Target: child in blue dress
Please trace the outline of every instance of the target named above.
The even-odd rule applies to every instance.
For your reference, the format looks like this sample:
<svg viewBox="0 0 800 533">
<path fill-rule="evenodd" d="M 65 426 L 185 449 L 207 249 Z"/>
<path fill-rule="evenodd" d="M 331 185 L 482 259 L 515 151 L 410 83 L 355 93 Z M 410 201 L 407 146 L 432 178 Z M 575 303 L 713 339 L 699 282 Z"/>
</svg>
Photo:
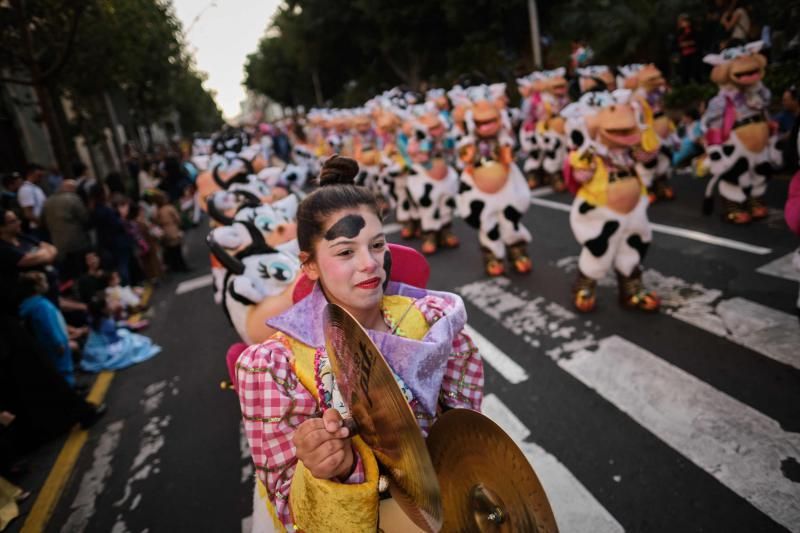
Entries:
<svg viewBox="0 0 800 533">
<path fill-rule="evenodd" d="M 152 343 L 148 337 L 134 333 L 123 327 L 118 327 L 104 292 L 98 292 L 89 303 L 90 323 L 90 329 L 88 338 L 83 350 L 83 357 L 80 364 L 82 369 L 88 372 L 98 372 L 102 370 L 118 370 L 142 362 L 153 357 L 161 351 L 161 347 Z"/>
</svg>

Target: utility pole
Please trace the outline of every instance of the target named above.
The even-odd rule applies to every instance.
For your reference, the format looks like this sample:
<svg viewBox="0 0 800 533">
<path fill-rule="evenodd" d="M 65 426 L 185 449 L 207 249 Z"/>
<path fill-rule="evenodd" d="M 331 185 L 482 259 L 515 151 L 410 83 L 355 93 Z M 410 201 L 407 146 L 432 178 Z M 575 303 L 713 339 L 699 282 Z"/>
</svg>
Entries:
<svg viewBox="0 0 800 533">
<path fill-rule="evenodd" d="M 538 13 L 536 0 L 528 0 L 528 6 L 532 45 L 534 68 L 538 69 L 542 67 L 541 41 L 540 36 L 538 18 Z"/>
</svg>

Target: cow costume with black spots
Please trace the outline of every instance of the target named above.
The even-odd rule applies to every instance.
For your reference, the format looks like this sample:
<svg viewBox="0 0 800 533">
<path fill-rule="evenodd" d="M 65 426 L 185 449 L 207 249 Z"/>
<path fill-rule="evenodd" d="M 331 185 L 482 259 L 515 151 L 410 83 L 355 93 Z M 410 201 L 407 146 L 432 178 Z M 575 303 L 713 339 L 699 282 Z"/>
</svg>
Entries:
<svg viewBox="0 0 800 533">
<path fill-rule="evenodd" d="M 759 53 L 764 43 L 757 41 L 743 46 L 725 49 L 719 54 L 708 54 L 703 60 L 713 66 L 710 79 L 719 85 L 719 93 L 709 101 L 702 123 L 706 131 L 708 163 L 712 177 L 706 191 L 705 212 L 710 213 L 713 208 L 713 189 L 716 184 L 723 201 L 723 220 L 735 224 L 746 224 L 753 220 L 766 218 L 768 211 L 763 199 L 769 178 L 782 161 L 781 153 L 776 146 L 777 139 L 773 125 L 768 123 L 766 114 L 770 99 L 770 91 L 762 84 L 767 59 Z"/>
<path fill-rule="evenodd" d="M 534 72 L 517 80 L 518 91 L 521 97 L 520 112 L 522 121 L 518 134 L 518 139 L 520 150 L 520 157 L 522 161 L 522 168 L 531 189 L 537 188 L 541 180 L 541 169 L 543 153 L 540 146 L 536 128 L 538 120 L 537 114 L 541 97 L 542 82 L 538 73 Z"/>
<path fill-rule="evenodd" d="M 603 278 L 612 267 L 618 276 L 620 303 L 625 307 L 653 312 L 659 308 L 659 299 L 642 286 L 640 266 L 652 238 L 652 231 L 647 216 L 648 200 L 644 186 L 635 169 L 636 161 L 650 156 L 641 150 L 641 132 L 628 90 L 618 90 L 611 93 L 606 91 L 586 93 L 578 102 L 569 105 L 561 112 L 569 122 L 575 144 L 580 146 L 569 154 L 569 162 L 577 189 L 570 215 L 570 224 L 575 237 L 582 247 L 578 262 L 579 272 L 573 289 L 574 305 L 581 313 L 595 309 L 597 281 Z"/>
<path fill-rule="evenodd" d="M 459 143 L 459 153 L 464 166 L 457 203 L 459 213 L 469 225 L 477 230 L 483 253 L 485 272 L 491 276 L 499 276 L 505 272 L 504 259 L 508 256 L 514 270 L 519 273 L 531 272 L 532 264 L 527 252 L 527 245 L 531 239 L 530 233 L 522 223 L 522 218 L 530 204 L 528 183 L 512 156 L 513 139 L 504 128 L 502 110 L 496 105 L 497 95 L 491 94 L 500 87 L 479 86 L 470 88 L 468 92 L 473 105 L 464 115 L 468 133 Z"/>
<path fill-rule="evenodd" d="M 649 199 L 652 203 L 658 200 L 674 200 L 674 192 L 669 181 L 672 175 L 672 150 L 679 142 L 675 125 L 665 112 L 665 97 L 668 91 L 666 82 L 660 70 L 654 64 L 638 65 L 628 78 L 628 83 L 634 87 L 635 102 L 640 111 L 641 119 L 645 128 L 644 135 L 650 135 L 652 144 L 658 146 L 655 157 L 637 164 L 637 170 L 648 190 Z"/>
<path fill-rule="evenodd" d="M 451 163 L 454 158 L 454 141 L 448 134 L 448 130 L 437 108 L 429 104 L 412 108 L 416 118 L 414 122 L 414 131 L 408 143 L 408 153 L 413 162 L 412 175 L 408 177 L 407 188 L 411 200 L 416 207 L 423 239 L 421 250 L 426 256 L 435 253 L 439 247 L 454 248 L 459 245 L 459 240 L 452 232 L 451 227 L 456 204 L 455 200 L 459 186 L 459 177 Z"/>
<path fill-rule="evenodd" d="M 559 115 L 561 111 L 569 102 L 567 81 L 564 67 L 538 73 L 540 81 L 541 97 L 537 105 L 536 114 L 538 121 L 536 125 L 537 144 L 541 154 L 541 173 L 543 182 L 551 185 L 556 192 L 564 191 L 565 187 L 562 170 L 567 152 L 567 140 L 566 136 L 564 118 Z M 529 180 L 529 185 L 536 186 L 535 182 Z"/>
</svg>

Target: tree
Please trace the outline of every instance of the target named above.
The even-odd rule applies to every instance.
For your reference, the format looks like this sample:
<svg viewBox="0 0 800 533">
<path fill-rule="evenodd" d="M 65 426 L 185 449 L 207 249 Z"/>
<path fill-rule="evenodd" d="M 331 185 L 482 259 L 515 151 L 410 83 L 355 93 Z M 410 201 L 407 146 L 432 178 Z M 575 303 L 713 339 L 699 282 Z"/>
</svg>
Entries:
<svg viewBox="0 0 800 533">
<path fill-rule="evenodd" d="M 222 122 L 221 113 L 209 92 L 202 87 L 204 76 L 198 72 L 186 50 L 181 27 L 168 0 L 38 0 L 34 2 L 14 0 L 5 8 L 0 8 L 0 31 L 4 45 L 0 51 L 5 81 L 30 84 L 35 88 L 59 164 L 64 172 L 69 172 L 71 161 L 53 103 L 66 95 L 76 116 L 72 125 L 91 143 L 103 138 L 105 128 L 113 122 L 109 94 L 123 94 L 136 123 L 146 125 L 156 122 L 168 112 L 178 111 L 187 131 L 216 129 Z"/>
<path fill-rule="evenodd" d="M 11 0 L 0 8 L 0 35 L 3 45 L 0 49 L 0 64 L 3 74 L 0 81 L 31 86 L 36 93 L 43 121 L 49 134 L 55 157 L 62 169 L 70 169 L 71 155 L 66 143 L 55 107 L 55 103 L 58 93 L 52 90 L 61 71 L 70 57 L 85 3 L 80 0 L 43 0 L 32 2 L 21 0 Z"/>
</svg>

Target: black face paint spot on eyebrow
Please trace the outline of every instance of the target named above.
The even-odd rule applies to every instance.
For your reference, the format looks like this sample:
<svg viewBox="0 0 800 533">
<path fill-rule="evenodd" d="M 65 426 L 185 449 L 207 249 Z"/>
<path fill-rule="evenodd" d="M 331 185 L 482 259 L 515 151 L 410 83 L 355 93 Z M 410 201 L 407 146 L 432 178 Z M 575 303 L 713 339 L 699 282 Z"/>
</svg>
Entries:
<svg viewBox="0 0 800 533">
<path fill-rule="evenodd" d="M 366 225 L 364 218 L 360 215 L 350 214 L 337 221 L 325 234 L 324 237 L 326 240 L 331 241 L 341 237 L 351 239 L 356 237 Z"/>
<path fill-rule="evenodd" d="M 392 265 L 392 259 L 391 252 L 387 249 L 384 255 L 383 267 L 385 272 L 385 279 L 382 286 L 384 293 L 387 287 L 390 280 L 391 271 Z"/>
</svg>

